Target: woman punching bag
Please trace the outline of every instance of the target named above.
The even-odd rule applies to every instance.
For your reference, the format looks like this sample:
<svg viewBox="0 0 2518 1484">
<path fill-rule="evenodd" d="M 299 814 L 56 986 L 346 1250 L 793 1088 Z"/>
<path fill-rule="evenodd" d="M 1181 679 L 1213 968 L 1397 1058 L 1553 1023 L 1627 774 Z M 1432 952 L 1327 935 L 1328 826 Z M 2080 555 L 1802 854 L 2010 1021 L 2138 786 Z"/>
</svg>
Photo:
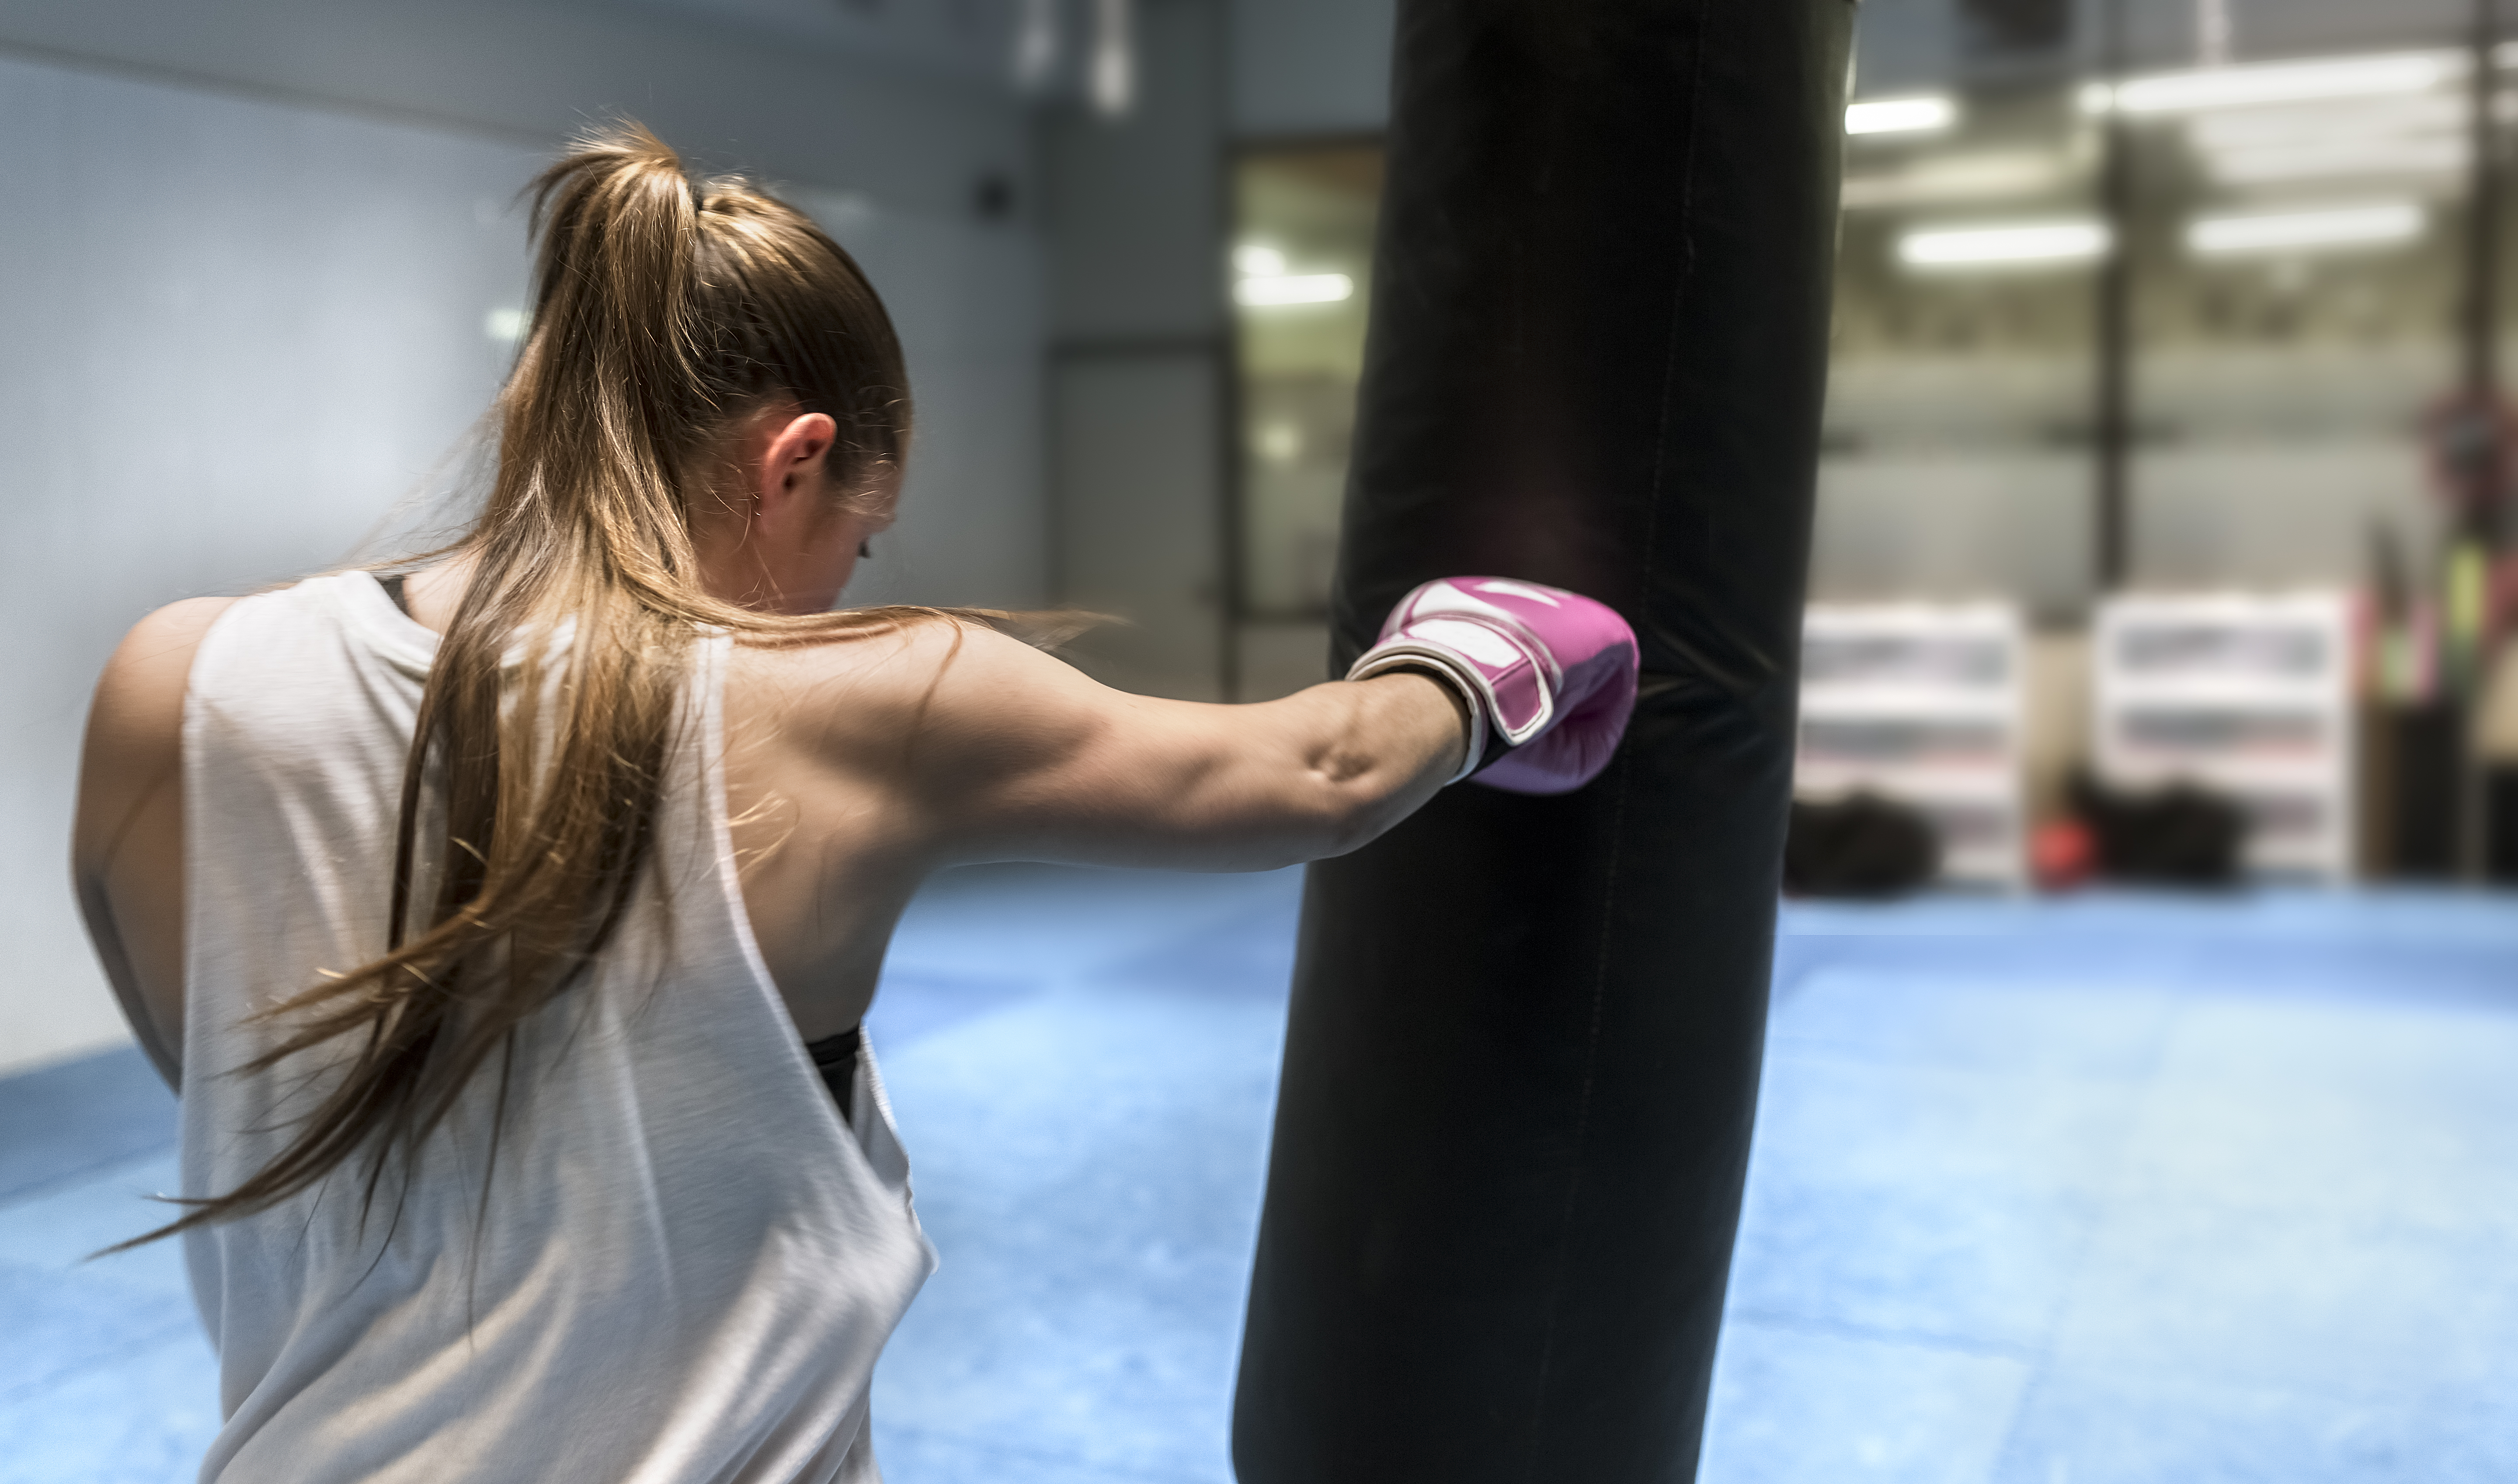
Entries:
<svg viewBox="0 0 2518 1484">
<path fill-rule="evenodd" d="M 1480 573 L 1570 588 L 1615 606 L 1640 637 L 1643 687 L 1623 750 L 1596 781 L 1557 798 L 1459 785 L 1366 850 L 1312 867 L 1236 1409 L 1233 1455 L 1242 1484 L 1684 1481 L 1693 1478 L 1752 1127 L 1791 765 L 1798 645 L 1823 372 L 1849 12 L 1845 0 L 1401 0 L 1387 183 L 1334 614 L 1333 670 L 1342 674 L 1411 587 L 1447 573 Z"/>
</svg>

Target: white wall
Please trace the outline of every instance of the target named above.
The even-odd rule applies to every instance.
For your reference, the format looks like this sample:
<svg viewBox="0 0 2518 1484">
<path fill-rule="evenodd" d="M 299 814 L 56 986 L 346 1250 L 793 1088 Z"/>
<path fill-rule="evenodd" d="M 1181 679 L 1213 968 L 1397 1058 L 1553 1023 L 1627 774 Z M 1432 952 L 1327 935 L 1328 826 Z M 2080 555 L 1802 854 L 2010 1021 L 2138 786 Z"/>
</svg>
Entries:
<svg viewBox="0 0 2518 1484">
<path fill-rule="evenodd" d="M 1 1072 L 116 1043 L 124 1033 L 78 927 L 63 868 L 77 740 L 93 677 L 124 628 L 146 610 L 186 593 L 236 591 L 339 560 L 385 509 L 456 447 L 495 390 L 507 351 L 484 332 L 489 311 L 523 302 L 523 233 L 509 204 L 549 143 L 162 80 L 161 74 L 0 59 L 0 492 L 11 520 L 0 557 L 0 809 Z M 900 531 L 881 544 L 865 597 L 1007 605 L 1037 604 L 1045 591 L 1039 467 L 1039 254 L 1027 228 L 978 223 L 960 208 L 959 186 L 906 200 L 821 189 L 797 194 L 859 252 L 896 313 L 923 416 Z M 1022 152 L 1020 114 L 1002 109 L 988 122 L 1009 156 Z M 934 170 L 957 180 L 965 158 L 950 139 Z"/>
</svg>

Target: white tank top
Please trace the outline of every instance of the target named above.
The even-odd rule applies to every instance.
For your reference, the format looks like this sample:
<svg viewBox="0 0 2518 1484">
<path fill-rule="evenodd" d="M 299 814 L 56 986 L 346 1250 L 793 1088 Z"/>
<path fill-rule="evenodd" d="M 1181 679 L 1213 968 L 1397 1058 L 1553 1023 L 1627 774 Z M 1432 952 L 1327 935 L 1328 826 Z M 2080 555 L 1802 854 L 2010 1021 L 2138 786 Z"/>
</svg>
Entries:
<svg viewBox="0 0 2518 1484">
<path fill-rule="evenodd" d="M 871 1056 L 860 1057 L 848 1128 L 805 1053 L 754 943 L 736 879 L 723 802 L 719 699 L 728 640 L 701 643 L 641 896 L 590 975 L 519 1030 L 506 1115 L 486 1203 L 482 1184 L 497 1057 L 429 1142 L 406 1195 L 389 1175 L 361 1231 L 359 1171 L 349 1164 L 280 1207 L 188 1234 L 191 1282 L 221 1364 L 224 1424 L 201 1469 L 201 1480 L 439 1484 L 879 1480 L 867 1432 L 869 1378 L 881 1347 L 936 1260 L 912 1211 L 907 1166 Z M 210 630 L 194 662 L 185 715 L 188 993 L 181 1121 L 184 1194 L 197 1198 L 232 1189 L 282 1148 L 291 1122 L 328 1083 L 344 1047 L 321 1047 L 263 1074 L 230 1075 L 281 1033 L 250 1015 L 384 950 L 400 781 L 436 635 L 400 613 L 370 575 L 354 571 L 239 601 Z"/>
</svg>

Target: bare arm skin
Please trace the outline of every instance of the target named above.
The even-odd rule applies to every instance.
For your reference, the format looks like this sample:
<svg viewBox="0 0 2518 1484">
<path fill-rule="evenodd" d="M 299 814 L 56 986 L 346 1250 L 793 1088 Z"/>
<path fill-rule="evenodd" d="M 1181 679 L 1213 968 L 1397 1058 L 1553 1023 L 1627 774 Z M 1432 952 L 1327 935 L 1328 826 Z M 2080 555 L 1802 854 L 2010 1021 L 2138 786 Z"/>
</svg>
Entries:
<svg viewBox="0 0 2518 1484">
<path fill-rule="evenodd" d="M 944 670 L 914 761 L 912 792 L 927 809 L 942 860 L 1036 859 L 1214 871 L 1268 869 L 1352 851 L 1423 805 L 1457 769 L 1465 737 L 1459 703 L 1448 687 L 1421 673 L 1321 684 L 1277 701 L 1236 708 L 1149 698 L 1107 689 L 1063 663 L 995 633 L 980 632 Z"/>
<path fill-rule="evenodd" d="M 159 609 L 133 629 L 111 658 L 96 691 L 83 749 L 72 843 L 72 879 L 85 922 L 117 999 L 141 1045 L 170 1086 L 179 1086 L 184 1001 L 182 721 L 187 676 L 201 637 L 234 598 L 200 598 Z"/>
<path fill-rule="evenodd" d="M 891 925 L 923 877 L 940 865 L 1017 859 L 1226 871 L 1265 869 L 1343 852 L 1364 844 L 1420 806 L 1457 770 L 1466 734 L 1460 704 L 1442 682 L 1412 673 L 1320 685 L 1279 701 L 1238 707 L 1166 701 L 1112 691 L 1054 658 L 981 627 L 931 624 L 898 635 L 788 651 L 741 650 L 728 688 L 728 793 L 749 909 L 765 957 L 807 1039 L 853 1026 L 870 999 Z"/>
<path fill-rule="evenodd" d="M 1456 770 L 1465 735 L 1457 701 L 1431 677 L 1404 674 L 1358 683 L 1328 682 L 1268 704 L 1230 706 L 1161 700 L 1109 689 L 1057 659 L 982 627 L 929 625 L 904 635 L 803 652 L 805 675 L 778 723 L 831 779 L 878 783 L 895 796 L 922 856 L 933 865 L 1017 859 L 1218 871 L 1262 870 L 1343 852 L 1365 843 L 1421 804 Z"/>
</svg>

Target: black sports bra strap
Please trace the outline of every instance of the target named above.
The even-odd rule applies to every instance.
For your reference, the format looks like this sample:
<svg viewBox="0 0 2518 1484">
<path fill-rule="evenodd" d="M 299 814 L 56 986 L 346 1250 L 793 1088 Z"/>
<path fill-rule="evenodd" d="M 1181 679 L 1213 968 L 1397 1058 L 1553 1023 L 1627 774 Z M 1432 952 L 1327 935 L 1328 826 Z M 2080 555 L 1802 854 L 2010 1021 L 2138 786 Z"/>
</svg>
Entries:
<svg viewBox="0 0 2518 1484">
<path fill-rule="evenodd" d="M 843 1119 L 852 1127 L 851 1108 L 854 1074 L 862 1040 L 860 1027 L 853 1026 L 846 1031 L 806 1044 L 805 1049 L 835 1100 Z"/>
</svg>

